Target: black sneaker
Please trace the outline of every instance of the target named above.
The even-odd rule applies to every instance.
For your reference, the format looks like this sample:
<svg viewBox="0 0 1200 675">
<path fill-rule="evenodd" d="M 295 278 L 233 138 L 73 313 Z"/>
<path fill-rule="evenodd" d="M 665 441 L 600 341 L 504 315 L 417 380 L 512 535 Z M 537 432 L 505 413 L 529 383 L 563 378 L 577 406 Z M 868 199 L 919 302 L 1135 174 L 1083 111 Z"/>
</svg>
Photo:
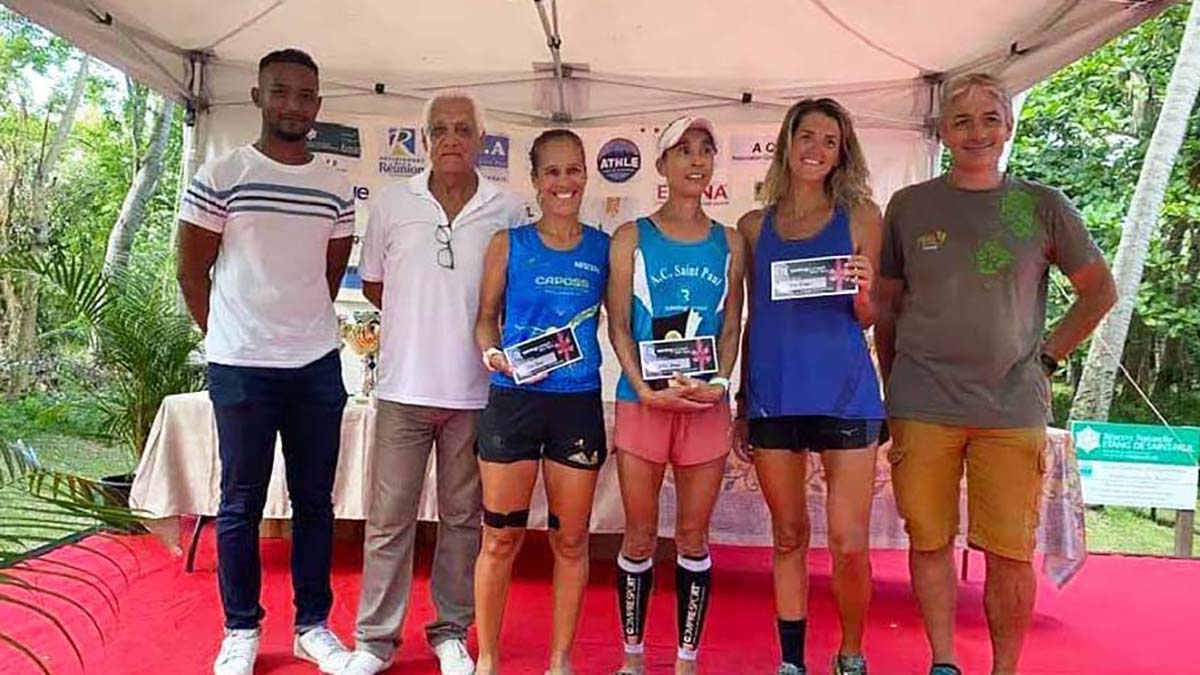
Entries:
<svg viewBox="0 0 1200 675">
<path fill-rule="evenodd" d="M 963 675 L 961 670 L 957 666 L 948 664 L 934 664 L 931 668 L 929 675 Z"/>
</svg>

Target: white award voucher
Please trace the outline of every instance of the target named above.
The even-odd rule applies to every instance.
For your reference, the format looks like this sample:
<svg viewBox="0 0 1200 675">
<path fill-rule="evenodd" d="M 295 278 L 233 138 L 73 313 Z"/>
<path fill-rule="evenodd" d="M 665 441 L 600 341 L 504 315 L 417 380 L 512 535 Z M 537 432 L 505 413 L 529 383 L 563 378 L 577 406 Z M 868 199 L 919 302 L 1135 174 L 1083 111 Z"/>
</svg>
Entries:
<svg viewBox="0 0 1200 675">
<path fill-rule="evenodd" d="M 503 349 L 504 353 L 512 368 L 514 380 L 517 384 L 524 384 L 535 378 L 576 362 L 583 358 L 573 326 L 553 330 Z"/>
<path fill-rule="evenodd" d="M 858 290 L 857 282 L 848 267 L 852 256 L 842 255 L 792 260 L 776 261 L 771 264 L 771 300 L 785 300 L 839 295 L 856 294 Z"/>
<path fill-rule="evenodd" d="M 698 375 L 716 373 L 718 369 L 715 338 L 711 336 L 689 338 L 654 340 L 638 342 L 642 375 L 643 381 L 650 382 L 668 379 L 676 375 Z"/>
</svg>

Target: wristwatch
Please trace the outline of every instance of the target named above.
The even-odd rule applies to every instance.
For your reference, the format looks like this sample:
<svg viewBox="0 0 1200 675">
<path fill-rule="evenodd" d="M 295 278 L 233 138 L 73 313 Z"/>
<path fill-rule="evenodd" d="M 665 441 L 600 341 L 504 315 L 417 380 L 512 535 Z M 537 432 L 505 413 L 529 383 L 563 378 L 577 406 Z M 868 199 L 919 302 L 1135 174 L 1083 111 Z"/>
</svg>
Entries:
<svg viewBox="0 0 1200 675">
<path fill-rule="evenodd" d="M 1052 377 L 1061 367 L 1061 362 L 1048 353 L 1043 352 L 1040 356 L 1040 362 L 1044 371 L 1048 377 Z"/>
</svg>

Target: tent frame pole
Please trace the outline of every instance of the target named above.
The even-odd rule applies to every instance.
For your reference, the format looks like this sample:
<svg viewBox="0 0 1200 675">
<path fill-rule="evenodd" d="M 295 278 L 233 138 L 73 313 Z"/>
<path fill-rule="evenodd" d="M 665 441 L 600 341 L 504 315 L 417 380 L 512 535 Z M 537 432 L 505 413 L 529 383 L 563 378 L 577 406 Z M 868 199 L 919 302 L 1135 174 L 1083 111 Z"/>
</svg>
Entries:
<svg viewBox="0 0 1200 675">
<path fill-rule="evenodd" d="M 561 56 L 561 48 L 562 40 L 558 29 L 557 6 L 557 0 L 549 0 L 552 18 L 547 15 L 546 0 L 533 0 L 538 13 L 547 42 L 547 46 L 553 63 L 553 71 L 557 89 L 557 105 L 552 115 L 553 122 L 564 123 L 570 122 L 572 118 L 567 108 L 566 89 L 566 82 L 567 72 L 563 64 Z"/>
</svg>

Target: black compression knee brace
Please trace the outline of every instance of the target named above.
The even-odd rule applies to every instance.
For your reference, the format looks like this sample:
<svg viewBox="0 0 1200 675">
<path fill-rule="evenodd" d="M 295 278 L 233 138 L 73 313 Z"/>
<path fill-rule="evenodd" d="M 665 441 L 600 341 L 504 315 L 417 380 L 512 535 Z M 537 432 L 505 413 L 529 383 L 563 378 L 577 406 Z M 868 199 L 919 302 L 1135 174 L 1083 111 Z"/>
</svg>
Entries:
<svg viewBox="0 0 1200 675">
<path fill-rule="evenodd" d="M 486 525 L 495 529 L 514 528 L 526 528 L 530 511 L 526 509 L 505 513 L 501 513 L 490 511 L 485 508 L 483 511 L 483 520 Z"/>
</svg>

